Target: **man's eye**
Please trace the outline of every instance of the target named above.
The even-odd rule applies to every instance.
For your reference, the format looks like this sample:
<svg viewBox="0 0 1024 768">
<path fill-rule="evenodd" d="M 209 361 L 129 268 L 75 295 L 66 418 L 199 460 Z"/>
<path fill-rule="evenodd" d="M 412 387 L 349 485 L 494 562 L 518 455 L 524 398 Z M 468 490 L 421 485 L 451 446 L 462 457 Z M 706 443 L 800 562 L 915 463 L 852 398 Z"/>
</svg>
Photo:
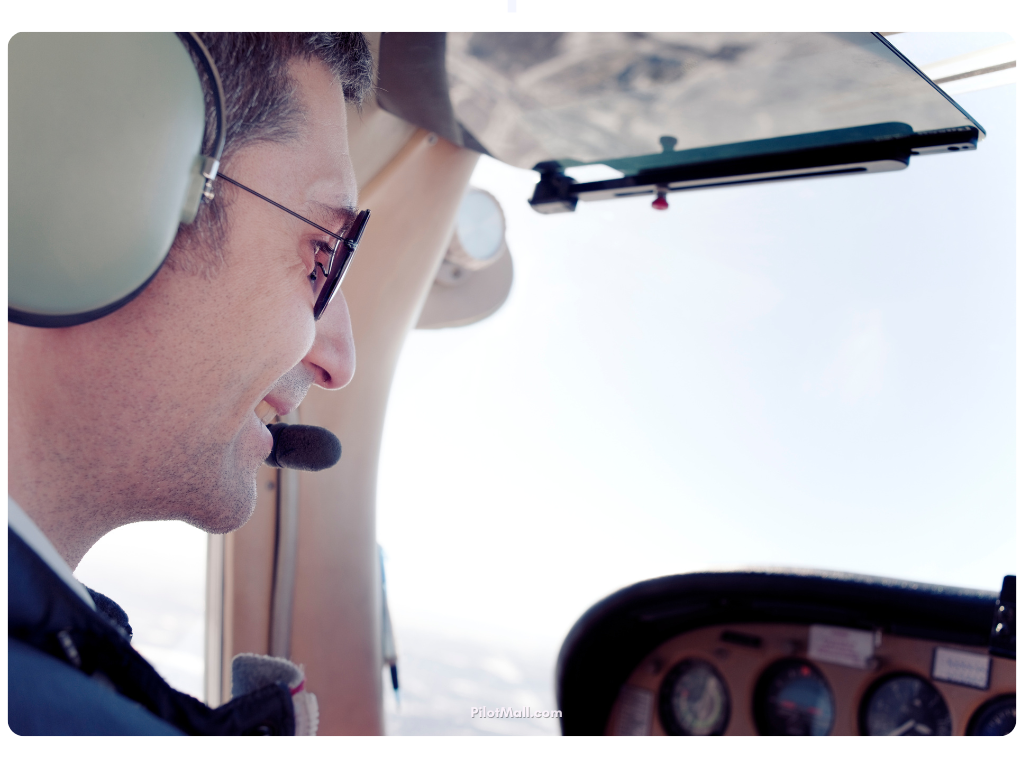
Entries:
<svg viewBox="0 0 1024 768">
<path fill-rule="evenodd" d="M 320 241 L 313 242 L 313 262 L 311 280 L 320 274 L 321 269 L 326 269 L 330 258 L 331 251 L 330 247 L 326 242 Z"/>
<path fill-rule="evenodd" d="M 330 249 L 327 243 L 321 241 L 317 241 L 313 243 L 314 253 L 314 259 L 320 256 L 325 252 L 329 253 Z"/>
</svg>

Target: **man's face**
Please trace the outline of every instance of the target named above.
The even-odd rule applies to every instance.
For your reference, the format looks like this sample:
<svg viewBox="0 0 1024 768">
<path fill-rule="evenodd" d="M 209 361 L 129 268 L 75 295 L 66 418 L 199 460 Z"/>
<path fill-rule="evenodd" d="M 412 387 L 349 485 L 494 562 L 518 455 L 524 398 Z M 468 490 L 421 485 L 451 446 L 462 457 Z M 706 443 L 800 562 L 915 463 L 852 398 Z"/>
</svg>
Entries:
<svg viewBox="0 0 1024 768">
<path fill-rule="evenodd" d="M 213 532 L 232 530 L 245 522 L 255 506 L 255 477 L 273 442 L 255 410 L 285 413 L 295 408 L 313 382 L 332 389 L 346 385 L 354 373 L 355 355 L 347 306 L 340 292 L 316 324 L 312 312 L 316 296 L 309 280 L 316 243 L 325 237 L 312 227 L 249 194 L 220 181 L 215 192 L 228 200 L 224 263 L 212 280 L 165 267 L 143 294 L 120 311 L 58 338 L 69 372 L 68 396 L 77 400 L 82 413 L 74 417 L 70 432 L 78 437 L 55 449 L 91 455 L 93 488 L 111 497 L 107 503 L 130 519 L 181 519 Z M 290 68 L 298 87 L 295 97 L 304 110 L 298 137 L 286 144 L 263 142 L 239 151 L 225 170 L 235 179 L 335 232 L 344 226 L 356 202 L 356 186 L 348 151 L 344 94 L 321 63 L 295 63 Z"/>
</svg>

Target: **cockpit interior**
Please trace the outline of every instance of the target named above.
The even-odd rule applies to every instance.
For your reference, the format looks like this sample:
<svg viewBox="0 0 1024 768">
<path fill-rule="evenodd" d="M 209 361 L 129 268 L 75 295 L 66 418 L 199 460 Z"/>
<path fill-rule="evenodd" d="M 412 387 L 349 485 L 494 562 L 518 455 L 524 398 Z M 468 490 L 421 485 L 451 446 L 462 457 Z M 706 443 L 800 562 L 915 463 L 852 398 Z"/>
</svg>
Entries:
<svg viewBox="0 0 1024 768">
<path fill-rule="evenodd" d="M 617 538 L 637 563 L 647 547 L 599 514 L 558 517 L 585 506 L 580 491 L 629 465 L 645 493 L 623 494 L 616 522 L 637 517 L 690 459 L 692 488 L 715 487 L 758 519 L 757 492 L 704 468 L 742 460 L 766 487 L 783 487 L 768 464 L 781 453 L 781 427 L 751 450 L 700 408 L 722 385 L 707 372 L 720 361 L 735 390 L 763 410 L 735 411 L 735 424 L 780 404 L 777 423 L 823 424 L 828 418 L 792 414 L 830 397 L 865 442 L 884 420 L 863 404 L 880 391 L 883 363 L 903 387 L 918 359 L 930 355 L 949 371 L 971 367 L 945 350 L 959 342 L 956 328 L 920 344 L 886 331 L 893 314 L 908 328 L 969 304 L 961 295 L 922 306 L 939 294 L 910 243 L 906 262 L 873 263 L 871 242 L 806 294 L 756 273 L 770 248 L 814 232 L 821 262 L 840 263 L 838 243 L 864 236 L 868 220 L 912 221 L 936 238 L 987 181 L 970 178 L 944 195 L 948 209 L 915 209 L 912 193 L 881 211 L 852 210 L 826 233 L 795 203 L 777 216 L 789 228 L 758 239 L 757 199 L 729 197 L 731 210 L 697 257 L 701 197 L 785 188 L 816 201 L 814 185 L 902 182 L 927 166 L 933 188 L 941 170 L 1002 140 L 960 102 L 972 83 L 1012 86 L 1016 60 L 1012 42 L 925 60 L 902 51 L 898 33 L 367 32 L 375 64 L 373 89 L 362 105 L 346 105 L 347 140 L 363 218 L 350 252 L 360 245 L 344 283 L 359 363 L 353 382 L 339 392 L 316 388 L 290 414 L 256 413 L 273 434 L 330 434 L 331 461 L 268 461 L 258 468 L 255 513 L 238 530 L 201 538 L 193 601 L 176 618 L 137 627 L 159 672 L 180 664 L 197 699 L 214 708 L 232 699 L 231 661 L 240 654 L 269 655 L 300 664 L 318 701 L 321 735 L 491 732 L 468 704 L 488 712 L 491 691 L 518 691 L 514 713 L 544 704 L 549 734 L 600 736 L 727 735 L 1007 735 L 1015 728 L 1015 577 L 1005 565 L 1013 532 L 1012 435 L 996 467 L 974 467 L 953 516 L 982 505 L 999 522 L 1000 576 L 987 590 L 812 568 L 674 568 L 651 555 L 651 578 L 618 580 L 597 603 L 586 581 L 605 566 L 614 576 Z M 82 279 L 62 250 L 39 245 L 50 181 L 15 141 L 34 146 L 39 132 L 14 120 L 47 92 L 80 90 L 59 70 L 47 85 L 12 86 L 9 187 L 39 194 L 10 203 L 9 321 L 49 328 L 127 303 L 154 278 L 182 219 L 182 196 L 195 211 L 217 175 L 216 162 L 195 153 L 205 127 L 201 84 L 217 79 L 192 67 L 180 37 L 154 32 L 113 68 L 128 81 L 139 75 L 130 56 L 162 55 L 151 67 L 192 118 L 191 131 L 174 131 L 175 195 L 144 263 Z M 551 610 L 575 615 L 538 695 L 507 657 L 487 656 L 473 679 L 464 655 L 441 648 L 419 670 L 447 664 L 435 685 L 404 666 L 403 610 L 416 612 L 416 596 L 401 600 L 402 584 L 456 596 L 492 550 L 524 568 L 535 568 L 529 545 L 558 538 L 536 562 L 558 573 L 536 590 Z M 460 351 L 455 343 L 402 379 L 411 332 L 453 335 L 500 319 L 528 279 L 543 285 L 549 266 L 519 255 L 541 239 L 565 257 L 551 268 L 606 279 L 608 307 L 643 319 L 614 326 L 611 310 L 558 318 L 591 340 L 546 351 L 552 366 L 582 348 L 596 363 L 568 383 L 526 393 L 526 382 L 555 380 L 554 371 L 524 364 L 514 390 L 488 390 L 487 361 L 448 378 L 440 369 Z M 794 301 L 793 327 L 815 331 L 816 315 L 844 287 L 865 296 L 830 367 L 811 375 L 796 351 L 788 358 L 759 346 L 772 308 Z M 674 538 L 695 562 L 703 545 L 725 560 L 730 536 L 782 540 L 784 533 L 725 522 L 713 542 L 701 537 L 713 494 L 695 492 L 671 509 L 693 529 L 643 520 L 652 549 Z M 385 460 L 397 396 L 418 387 L 455 396 L 416 406 L 432 418 L 426 440 L 393 476 Z M 494 446 L 462 438 L 463 454 L 449 450 L 463 423 L 495 425 L 507 413 L 541 457 L 533 475 L 484 456 Z M 1012 410 L 1012 358 L 1001 336 L 998 367 L 985 368 L 956 424 L 1007 422 L 983 409 L 987 397 Z M 1005 225 L 999 236 L 979 233 L 977 252 L 934 257 L 972 292 L 971 271 L 988 254 L 1007 272 Z M 498 613 L 485 586 L 473 585 L 437 623 L 463 627 Z M 874 475 L 854 476 L 840 444 L 832 480 L 861 489 L 899 474 L 898 461 L 864 458 Z M 693 258 L 693 272 L 673 271 L 682 260 L 648 258 L 657 216 L 691 212 L 657 242 Z M 616 261 L 593 259 L 557 228 L 601 208 L 587 247 L 615 249 Z M 656 358 L 664 395 L 635 395 L 622 371 L 639 358 Z M 530 180 L 515 208 L 480 180 L 501 165 Z M 43 33 L 20 33 L 9 45 L 12 73 L 20 55 L 36 67 L 54 42 Z M 576 299 L 574 278 L 530 295 L 529 315 Z M 89 160 L 139 207 L 146 180 L 108 169 L 98 150 Z M 405 525 L 401 549 L 435 561 L 387 562 L 385 535 Z M 650 330 L 686 324 L 708 333 L 688 346 Z M 526 345 L 507 335 L 475 342 L 527 360 Z M 77 303 L 80 283 L 109 292 L 112 273 L 128 282 L 109 297 Z M 450 518 L 425 519 L 470 486 L 478 493 Z M 787 374 L 785 402 L 756 374 L 769 365 Z M 514 496 L 516 508 L 477 537 L 472 526 Z M 77 575 L 105 592 L 104 573 L 89 554 Z M 675 455 L 676 435 L 692 427 L 708 439 Z M 557 429 L 582 435 L 572 450 L 547 449 Z M 647 301 L 644 285 L 675 285 L 663 304 Z M 905 451 L 933 439 L 908 420 Z M 944 416 L 957 409 L 956 392 L 927 406 Z M 872 496 L 850 518 L 888 513 Z M 573 558 L 586 550 L 593 567 L 576 575 Z M 576 578 L 574 597 L 558 601 L 559 584 Z M 632 451 L 639 456 L 603 464 L 593 457 Z M 1002 325 L 1013 299 L 990 302 Z M 743 359 L 725 344 L 746 333 Z M 690 409 L 676 421 L 659 418 L 681 403 Z M 907 296 L 891 288 L 916 269 Z M 552 492 L 572 470 L 585 480 Z M 535 396 L 527 420 L 514 401 Z M 808 336 L 803 353 L 832 344 Z M 149 96 L 155 110 L 171 102 L 163 92 Z M 817 277 L 810 258 L 792 271 Z M 924 508 L 907 492 L 892 503 Z M 729 262 L 727 234 L 743 257 Z M 514 517 L 534 503 L 543 516 Z M 593 352 L 595 339 L 622 353 Z M 71 223 L 52 239 L 77 237 Z M 600 398 L 585 390 L 603 376 Z M 105 114 L 97 136 L 113 135 Z M 41 107 L 40 125 L 59 122 Z M 107 199 L 89 187 L 86 202 Z M 137 540 L 123 556 L 140 558 Z M 516 623 L 536 620 L 524 607 Z M 628 313 L 615 302 L 635 297 Z M 88 223 L 101 234 L 116 225 Z M 270 457 L 287 453 L 279 439 Z"/>
</svg>

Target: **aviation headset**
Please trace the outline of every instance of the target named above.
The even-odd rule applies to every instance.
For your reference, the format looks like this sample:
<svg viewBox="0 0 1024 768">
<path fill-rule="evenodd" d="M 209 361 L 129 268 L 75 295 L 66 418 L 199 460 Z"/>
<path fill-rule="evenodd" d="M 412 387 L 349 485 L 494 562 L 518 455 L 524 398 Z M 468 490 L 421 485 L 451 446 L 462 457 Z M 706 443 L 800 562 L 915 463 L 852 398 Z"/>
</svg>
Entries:
<svg viewBox="0 0 1024 768">
<path fill-rule="evenodd" d="M 210 200 L 225 141 L 223 85 L 209 52 L 196 34 L 20 34 L 9 42 L 9 321 L 47 329 L 80 325 L 112 313 L 140 294 L 162 266 L 180 225 L 194 221 L 203 199 Z M 340 459 L 342 448 L 336 436 L 320 426 L 272 424 L 273 447 L 265 462 L 271 466 L 311 471 L 329 468 Z M 206 113 L 203 87 L 189 48 L 206 72 L 215 105 L 214 137 L 205 141 Z"/>
<path fill-rule="evenodd" d="M 180 224 L 193 222 L 203 198 L 210 199 L 225 140 L 224 97 L 220 78 L 209 51 L 195 34 L 54 34 L 20 33 L 9 44 L 9 321 L 36 327 L 68 327 L 104 317 L 134 299 L 161 269 Z M 205 69 L 216 112 L 213 138 L 206 142 L 206 104 L 197 65 Z"/>
</svg>

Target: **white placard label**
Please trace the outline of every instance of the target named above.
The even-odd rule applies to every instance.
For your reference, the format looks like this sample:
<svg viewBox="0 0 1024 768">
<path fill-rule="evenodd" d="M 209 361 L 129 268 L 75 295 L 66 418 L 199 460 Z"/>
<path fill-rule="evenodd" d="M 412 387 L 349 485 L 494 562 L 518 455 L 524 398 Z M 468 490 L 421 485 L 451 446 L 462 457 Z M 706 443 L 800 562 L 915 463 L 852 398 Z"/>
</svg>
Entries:
<svg viewBox="0 0 1024 768">
<path fill-rule="evenodd" d="M 619 700 L 619 710 L 614 735 L 623 736 L 648 736 L 651 732 L 651 724 L 654 695 L 650 690 L 628 685 L 622 688 Z"/>
<path fill-rule="evenodd" d="M 990 657 L 986 655 L 939 647 L 935 649 L 933 660 L 932 678 L 938 680 L 985 690 L 989 687 Z"/>
<path fill-rule="evenodd" d="M 809 630 L 808 655 L 809 659 L 861 669 L 867 669 L 874 655 L 875 637 L 874 632 L 824 625 L 812 625 Z"/>
</svg>

